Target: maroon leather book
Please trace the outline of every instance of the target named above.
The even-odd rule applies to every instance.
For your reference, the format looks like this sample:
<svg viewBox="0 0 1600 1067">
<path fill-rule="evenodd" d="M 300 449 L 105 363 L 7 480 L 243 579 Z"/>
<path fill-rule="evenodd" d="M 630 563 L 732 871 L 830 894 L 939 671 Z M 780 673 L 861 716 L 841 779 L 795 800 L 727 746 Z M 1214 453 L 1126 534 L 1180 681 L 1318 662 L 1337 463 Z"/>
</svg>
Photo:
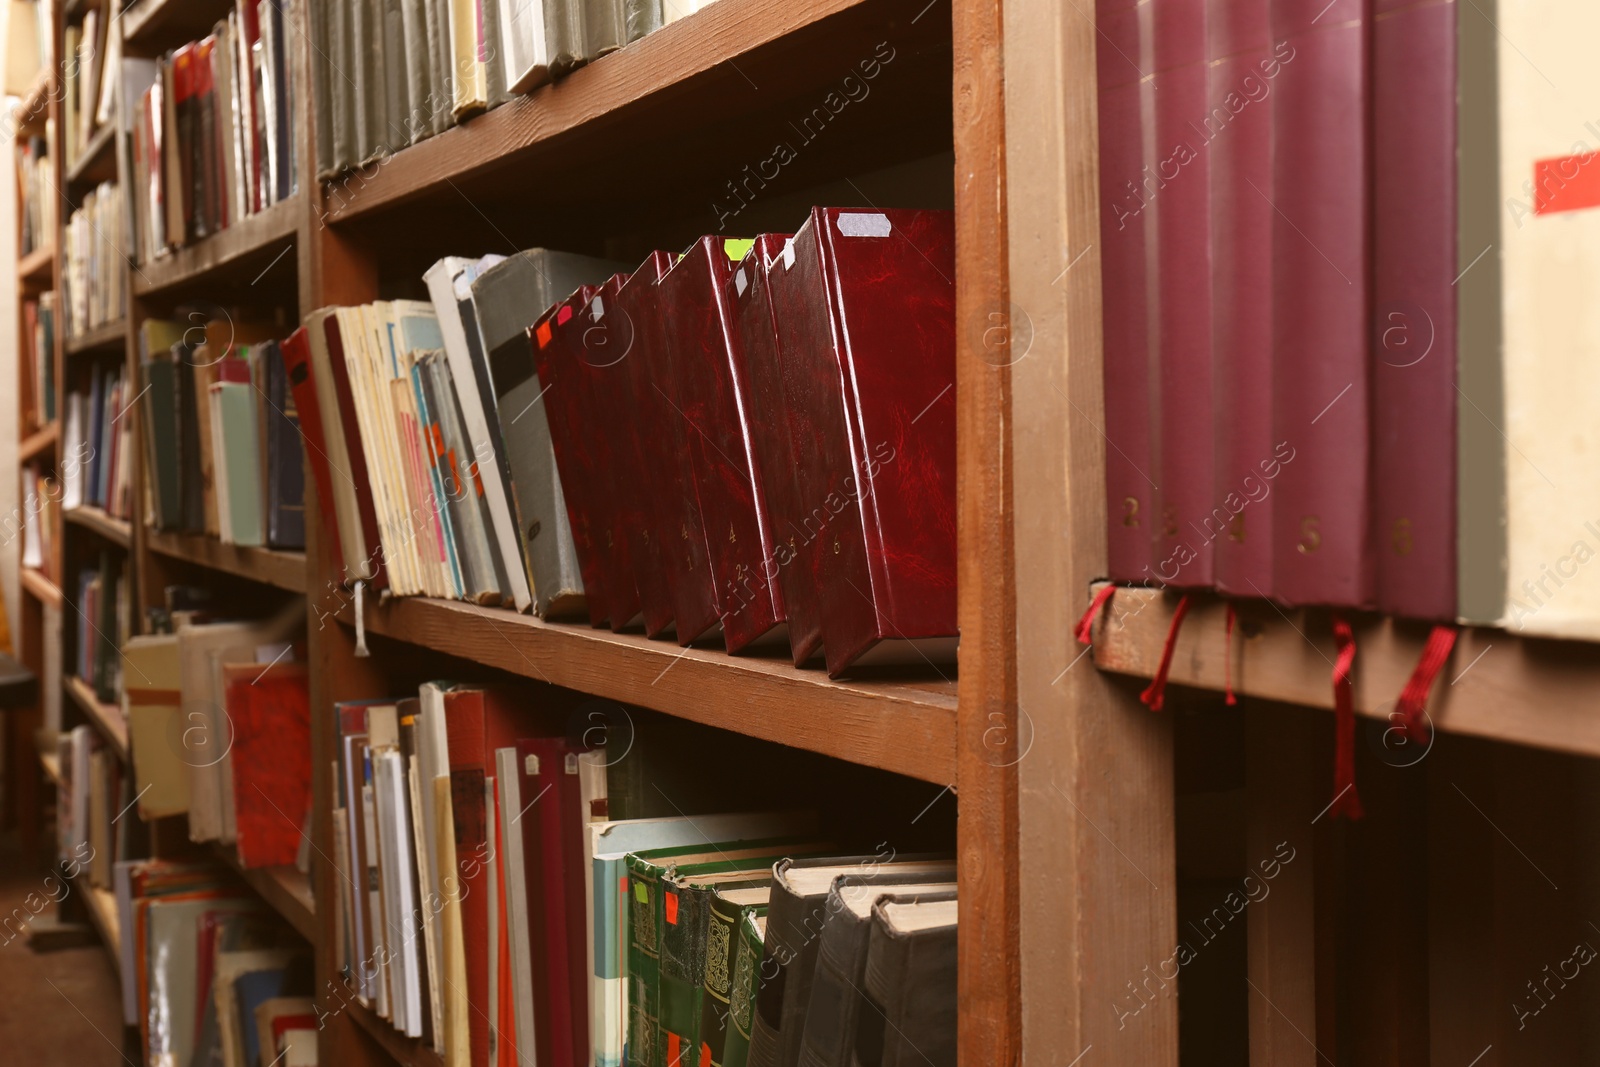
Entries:
<svg viewBox="0 0 1600 1067">
<path fill-rule="evenodd" d="M 701 499 L 694 475 L 693 451 L 700 447 L 702 419 L 697 421 L 689 379 L 704 372 L 705 335 L 722 329 L 713 312 L 696 303 L 695 293 L 703 289 L 703 267 L 697 269 L 699 242 L 657 281 L 659 341 L 644 347 L 652 383 L 654 417 L 643 423 L 655 432 L 656 447 L 646 446 L 647 462 L 654 456 L 657 484 L 669 487 L 664 499 L 662 538 L 669 569 L 677 640 L 685 646 L 719 626 L 721 613 L 720 600 L 711 567 Z"/>
<path fill-rule="evenodd" d="M 1373 509 L 1377 607 L 1389 614 L 1452 621 L 1456 614 L 1456 320 L 1457 212 L 1456 189 L 1456 5 L 1374 0 L 1372 35 L 1373 157 Z"/>
<path fill-rule="evenodd" d="M 1155 377 L 1152 367 L 1154 348 L 1149 320 L 1150 282 L 1148 275 L 1147 228 L 1155 213 L 1147 205 L 1160 191 L 1160 177 L 1145 172 L 1143 98 L 1150 92 L 1138 63 L 1149 35 L 1149 6 L 1129 0 L 1096 0 L 1100 191 L 1101 195 L 1100 230 L 1103 327 L 1104 420 L 1108 527 L 1108 577 L 1119 582 L 1145 582 L 1153 580 L 1155 482 L 1151 430 Z"/>
<path fill-rule="evenodd" d="M 742 356 L 742 340 L 736 319 L 736 287 L 748 285 L 742 261 L 754 242 L 704 236 L 693 246 L 676 269 L 690 272 L 668 317 L 674 322 L 687 321 L 691 328 L 678 334 L 684 345 L 677 355 L 687 356 L 679 382 L 684 414 L 694 431 L 689 452 L 704 524 L 712 578 L 717 593 L 727 651 L 738 653 L 771 631 L 783 619 L 776 574 L 763 579 L 766 561 L 771 558 L 770 529 L 760 512 L 759 474 L 751 460 L 746 421 L 753 418 Z"/>
<path fill-rule="evenodd" d="M 523 836 L 534 981 L 537 1063 L 589 1063 L 589 988 L 583 835 L 589 816 L 582 806 L 578 761 L 580 750 L 562 738 L 531 738 L 517 741 L 523 803 L 539 802 L 519 821 Z"/>
<path fill-rule="evenodd" d="M 1368 329 L 1369 235 L 1366 0 L 1272 0 L 1272 34 L 1285 50 L 1275 86 L 1273 199 L 1274 437 L 1292 448 L 1294 458 L 1283 465 L 1274 487 L 1274 596 L 1283 603 L 1357 607 L 1371 604 L 1373 560 L 1370 550 Z"/>
<path fill-rule="evenodd" d="M 310 360 L 307 330 L 303 325 L 282 342 L 280 347 L 298 418 L 298 427 L 306 443 L 304 452 L 312 473 L 324 535 L 319 546 L 326 546 L 336 574 L 344 574 L 344 564 L 333 500 L 332 480 L 321 412 Z"/>
<path fill-rule="evenodd" d="M 1147 142 L 1146 171 L 1170 177 L 1160 191 L 1156 224 L 1159 373 L 1157 433 L 1158 509 L 1153 570 L 1162 583 L 1180 587 L 1205 587 L 1213 583 L 1212 542 L 1203 523 L 1213 507 L 1214 483 L 1211 249 L 1210 218 L 1210 155 L 1205 140 L 1208 105 L 1206 0 L 1152 0 L 1153 80 L 1155 138 Z"/>
<path fill-rule="evenodd" d="M 577 318 L 596 290 L 585 285 L 546 312 L 529 330 L 536 366 L 543 390 L 556 462 L 580 566 L 591 625 L 602 626 L 610 616 L 603 578 L 604 562 L 596 545 L 597 531 L 592 524 L 599 511 L 594 500 L 600 489 L 583 419 L 585 407 L 568 349 L 581 342 L 582 322 Z"/>
<path fill-rule="evenodd" d="M 674 253 L 655 251 L 627 278 L 599 326 L 604 330 L 607 345 L 622 355 L 613 357 L 604 369 L 608 402 L 613 405 L 599 432 L 616 436 L 616 456 L 623 470 L 612 495 L 618 521 L 626 536 L 645 634 L 658 637 L 675 626 L 669 569 L 662 551 L 661 532 L 667 528 L 660 518 L 670 486 L 661 484 L 651 475 L 645 452 L 654 439 L 644 420 L 655 414 L 655 393 L 643 347 L 658 342 L 656 283 L 677 258 Z"/>
<path fill-rule="evenodd" d="M 834 677 L 855 665 L 882 662 L 937 662 L 953 657 L 956 636 L 954 242 L 953 214 L 948 211 L 815 209 L 768 275 L 783 359 L 783 383 L 800 500 L 807 509 L 799 531 L 808 540 L 797 563 L 810 563 L 820 598 L 827 669 Z"/>
<path fill-rule="evenodd" d="M 1200 132 L 1210 158 L 1210 207 L 1212 266 L 1212 340 L 1215 465 L 1212 498 L 1201 525 L 1213 548 L 1213 580 L 1217 590 L 1235 597 L 1271 597 L 1273 484 L 1283 461 L 1275 450 L 1272 421 L 1272 307 L 1266 296 L 1272 289 L 1272 131 L 1273 85 L 1283 69 L 1270 34 L 1269 0 L 1211 0 L 1206 11 L 1210 58 L 1207 115 Z"/>
<path fill-rule="evenodd" d="M 360 439 L 360 434 L 337 315 L 328 313 L 323 324 L 330 368 L 339 409 L 339 420 L 345 436 L 350 461 L 352 482 L 359 487 L 370 487 L 366 458 Z M 369 561 L 375 577 L 369 583 L 375 590 L 387 586 L 386 570 L 372 492 L 363 491 L 355 493 L 365 544 L 374 547 L 373 558 Z"/>
</svg>

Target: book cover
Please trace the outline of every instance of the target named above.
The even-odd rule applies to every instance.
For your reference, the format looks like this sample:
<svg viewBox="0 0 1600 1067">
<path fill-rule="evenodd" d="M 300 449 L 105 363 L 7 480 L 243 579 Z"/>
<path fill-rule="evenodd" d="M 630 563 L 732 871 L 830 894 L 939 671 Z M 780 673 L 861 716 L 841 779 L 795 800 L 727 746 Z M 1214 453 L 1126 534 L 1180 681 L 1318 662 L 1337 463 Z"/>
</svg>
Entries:
<svg viewBox="0 0 1600 1067">
<path fill-rule="evenodd" d="M 278 342 L 267 342 L 260 350 L 267 384 L 265 391 L 266 408 L 265 425 L 267 476 L 266 496 L 267 506 L 266 541 L 270 548 L 282 550 L 303 550 L 305 546 L 304 472 L 305 468 L 300 416 L 296 395 L 289 387 L 286 362 Z"/>
<path fill-rule="evenodd" d="M 281 343 L 280 348 L 285 375 L 296 411 L 298 431 L 304 442 L 303 450 L 317 496 L 319 518 L 326 533 L 318 547 L 330 557 L 335 574 L 344 573 L 344 558 L 338 511 L 334 502 L 334 472 L 325 431 L 325 423 L 311 361 L 307 327 L 301 325 Z"/>
<path fill-rule="evenodd" d="M 308 677 L 305 664 L 284 660 L 269 665 L 237 664 L 223 667 L 228 714 L 234 726 L 233 766 L 238 855 L 241 865 L 247 868 L 291 865 L 296 861 L 311 805 L 310 730 Z"/>
</svg>

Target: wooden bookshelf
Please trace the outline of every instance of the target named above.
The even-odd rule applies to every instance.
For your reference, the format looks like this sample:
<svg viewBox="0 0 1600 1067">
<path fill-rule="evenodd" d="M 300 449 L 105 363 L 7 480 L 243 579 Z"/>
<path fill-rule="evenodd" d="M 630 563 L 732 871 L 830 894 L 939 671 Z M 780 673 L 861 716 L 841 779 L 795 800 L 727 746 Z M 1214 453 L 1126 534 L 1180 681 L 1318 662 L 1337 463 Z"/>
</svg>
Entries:
<svg viewBox="0 0 1600 1067">
<path fill-rule="evenodd" d="M 96 695 L 92 686 L 77 676 L 69 674 L 64 677 L 65 691 L 75 704 L 98 730 L 125 764 L 129 758 L 128 726 L 118 705 L 102 703 Z"/>
<path fill-rule="evenodd" d="M 21 589 L 42 603 L 58 608 L 61 603 L 61 592 L 59 587 L 50 579 L 36 569 L 24 566 L 19 568 Z"/>
<path fill-rule="evenodd" d="M 144 534 L 147 549 L 165 556 L 295 592 L 304 593 L 306 589 L 306 557 L 304 552 L 282 551 L 256 547 L 225 544 L 210 536 L 147 529 Z"/>
<path fill-rule="evenodd" d="M 634 634 L 618 634 L 577 623 L 552 623 L 503 610 L 425 598 L 397 598 L 384 605 L 367 604 L 365 623 L 368 632 L 405 641 L 520 675 L 837 758 L 949 786 L 955 779 L 956 694 L 954 681 L 890 682 L 832 682 L 820 669 L 795 670 L 787 654 L 730 656 L 719 647 L 686 648 Z M 338 607 L 340 620 L 353 625 L 353 608 L 338 598 L 321 607 L 313 596 L 310 610 L 319 614 Z"/>
<path fill-rule="evenodd" d="M 117 320 L 93 328 L 78 336 L 67 339 L 65 347 L 67 355 L 73 356 L 92 351 L 105 351 L 120 350 L 125 346 L 127 325 L 124 320 Z"/>
<path fill-rule="evenodd" d="M 63 517 L 68 523 L 93 531 L 102 537 L 124 548 L 128 548 L 132 540 L 131 524 L 126 520 L 109 515 L 102 509 L 95 506 L 84 505 L 75 508 L 62 510 Z"/>
<path fill-rule="evenodd" d="M 92 924 L 99 933 L 104 947 L 109 955 L 114 972 L 120 977 L 121 947 L 120 919 L 117 912 L 115 895 L 112 891 L 90 884 L 86 874 L 82 874 L 72 882 L 76 890 L 81 895 Z"/>
<path fill-rule="evenodd" d="M 101 126 L 81 148 L 79 157 L 71 166 L 66 175 L 69 190 L 76 191 L 81 195 L 85 187 L 117 178 L 117 162 L 115 156 L 115 123 L 108 123 Z"/>
<path fill-rule="evenodd" d="M 18 450 L 18 460 L 25 463 L 56 447 L 60 436 L 60 422 L 53 422 L 47 426 L 35 431 L 23 439 Z"/>
<path fill-rule="evenodd" d="M 406 1037 L 372 1010 L 364 1006 L 351 995 L 345 1005 L 344 1013 L 360 1027 L 364 1034 L 377 1044 L 389 1060 L 404 1067 L 443 1067 L 444 1060 L 421 1040 Z"/>
<path fill-rule="evenodd" d="M 212 850 L 214 855 L 243 878 L 259 896 L 284 918 L 308 941 L 313 943 L 317 940 L 316 908 L 310 878 L 291 865 L 265 868 L 246 868 L 241 865 L 233 846 L 218 844 Z"/>
<path fill-rule="evenodd" d="M 56 251 L 52 245 L 46 244 L 21 257 L 18 266 L 18 277 L 21 284 L 47 287 L 53 280 L 53 271 Z"/>
<path fill-rule="evenodd" d="M 60 763 L 58 754 L 53 751 L 47 752 L 41 749 L 38 753 L 39 761 L 46 781 L 53 785 L 59 785 L 61 780 Z"/>
<path fill-rule="evenodd" d="M 240 269 L 253 266 L 256 270 L 291 269 L 295 266 L 294 257 L 285 253 L 292 245 L 305 213 L 303 196 L 295 196 L 242 219 L 217 233 L 194 244 L 180 248 L 134 268 L 133 291 L 136 297 L 147 297 L 195 284 L 214 285 L 222 281 L 215 275 L 224 268 Z M 254 278 L 248 273 L 242 276 L 253 285 Z"/>
</svg>

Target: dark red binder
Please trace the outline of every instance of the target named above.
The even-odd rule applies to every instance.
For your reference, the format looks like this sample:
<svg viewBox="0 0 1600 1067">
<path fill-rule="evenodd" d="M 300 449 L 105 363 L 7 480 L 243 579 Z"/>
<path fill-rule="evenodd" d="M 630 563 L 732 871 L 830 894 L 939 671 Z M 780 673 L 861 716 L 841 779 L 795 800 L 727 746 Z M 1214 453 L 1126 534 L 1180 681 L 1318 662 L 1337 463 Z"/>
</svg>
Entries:
<svg viewBox="0 0 1600 1067">
<path fill-rule="evenodd" d="M 306 328 L 302 325 L 279 345 L 298 416 L 298 425 L 306 445 L 304 452 L 312 472 L 324 535 L 321 542 L 329 555 L 336 574 L 344 574 L 344 564 L 333 500 L 333 491 L 322 418 L 309 355 L 309 344 Z"/>
<path fill-rule="evenodd" d="M 1146 582 L 1153 579 L 1155 485 L 1151 425 L 1155 381 L 1149 311 L 1152 296 L 1148 275 L 1147 226 L 1153 215 L 1145 203 L 1157 194 L 1158 178 L 1144 172 L 1142 97 L 1149 92 L 1138 64 L 1148 32 L 1140 13 L 1150 10 L 1130 0 L 1096 0 L 1100 193 L 1100 245 L 1103 317 L 1104 419 L 1108 521 L 1108 576 L 1118 582 Z"/>
<path fill-rule="evenodd" d="M 679 342 L 679 394 L 683 415 L 692 430 L 688 454 L 704 526 L 711 573 L 719 604 L 726 649 L 738 653 L 782 622 L 781 595 L 774 580 L 761 577 L 772 552 L 758 505 L 758 475 L 750 459 L 745 422 L 750 416 L 742 356 L 742 341 L 735 318 L 735 287 L 743 277 L 741 261 L 754 242 L 703 236 L 688 252 L 674 271 L 688 272 L 667 317 Z"/>
<path fill-rule="evenodd" d="M 1200 522 L 1213 547 L 1214 584 L 1220 592 L 1241 597 L 1271 597 L 1273 485 L 1282 466 L 1272 427 L 1272 226 L 1272 87 L 1283 68 L 1272 42 L 1268 0 L 1210 0 L 1207 29 L 1211 59 L 1208 92 L 1208 117 L 1202 128 L 1210 158 L 1210 212 L 1212 255 L 1212 336 L 1215 475 L 1210 511 Z"/>
<path fill-rule="evenodd" d="M 572 349 L 581 343 L 582 323 L 578 315 L 595 294 L 594 286 L 584 286 L 547 311 L 529 331 L 541 386 L 545 391 L 545 402 L 556 462 L 585 588 L 585 597 L 592 625 L 603 626 L 610 615 L 603 578 L 604 561 L 596 544 L 597 531 L 593 524 L 599 510 L 594 498 L 602 491 L 587 440 L 587 428 L 583 420 L 585 406 L 576 374 L 572 373 Z"/>
<path fill-rule="evenodd" d="M 1457 212 L 1456 189 L 1456 3 L 1420 4 L 1375 0 L 1372 31 L 1373 151 L 1373 509 L 1377 607 L 1389 614 L 1450 621 L 1456 615 L 1456 328 Z"/>
<path fill-rule="evenodd" d="M 365 453 L 362 446 L 337 314 L 330 313 L 322 320 L 328 355 L 328 360 L 339 410 L 339 421 L 345 436 L 351 469 L 350 473 L 353 484 L 358 488 L 355 494 L 365 544 L 373 547 L 373 557 L 370 561 L 374 576 L 370 583 L 375 590 L 387 586 L 386 568 L 373 495 L 367 488 L 370 484 Z"/>
<path fill-rule="evenodd" d="M 802 540 L 798 565 L 811 565 L 821 608 L 827 668 L 835 677 L 856 663 L 938 661 L 953 655 L 956 634 L 954 236 L 952 212 L 911 210 L 872 211 L 816 208 L 768 274 L 783 360 L 783 386 L 803 517 L 795 531 Z"/>
<path fill-rule="evenodd" d="M 656 637 L 674 628 L 670 572 L 664 555 L 662 533 L 667 527 L 661 518 L 671 487 L 652 474 L 656 436 L 647 419 L 655 414 L 656 397 L 645 348 L 659 341 L 656 283 L 678 257 L 672 253 L 656 250 L 630 275 L 604 320 L 605 343 L 615 349 L 604 376 L 613 383 L 608 390 L 616 405 L 601 432 L 617 436 L 617 453 L 625 469 L 615 493 L 619 522 L 624 525 L 646 635 Z"/>
<path fill-rule="evenodd" d="M 1364 0 L 1272 0 L 1272 38 L 1288 48 L 1275 84 L 1273 201 L 1274 437 L 1294 451 L 1274 486 L 1274 598 L 1291 605 L 1366 606 L 1372 601 L 1373 560 L 1369 543 L 1369 483 L 1368 272 L 1369 233 L 1366 10 Z"/>
</svg>

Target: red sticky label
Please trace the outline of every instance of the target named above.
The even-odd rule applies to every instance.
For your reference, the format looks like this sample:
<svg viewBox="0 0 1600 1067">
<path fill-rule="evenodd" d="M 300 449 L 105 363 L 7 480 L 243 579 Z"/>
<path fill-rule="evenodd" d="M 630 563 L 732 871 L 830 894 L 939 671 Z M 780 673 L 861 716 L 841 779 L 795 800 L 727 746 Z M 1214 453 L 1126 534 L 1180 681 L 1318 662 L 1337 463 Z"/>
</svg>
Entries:
<svg viewBox="0 0 1600 1067">
<path fill-rule="evenodd" d="M 569 304 L 560 308 L 555 319 L 557 324 L 563 324 L 570 320 L 573 314 L 573 309 Z"/>
<path fill-rule="evenodd" d="M 700 1051 L 699 1067 L 710 1067 L 712 1062 L 711 1057 L 711 1051 L 708 1043 L 703 1042 Z"/>
<path fill-rule="evenodd" d="M 663 902 L 665 921 L 669 924 L 676 925 L 678 916 L 678 895 L 674 892 L 666 891 L 663 896 Z"/>
<path fill-rule="evenodd" d="M 1536 161 L 1534 165 L 1534 213 L 1540 215 L 1584 209 L 1600 205 L 1600 151 Z"/>
<path fill-rule="evenodd" d="M 541 348 L 545 347 L 550 341 L 552 334 L 550 324 L 548 320 L 538 325 L 535 332 L 538 345 Z"/>
<path fill-rule="evenodd" d="M 680 1059 L 680 1036 L 669 1031 L 667 1035 L 667 1061 L 668 1067 L 679 1067 Z"/>
</svg>

